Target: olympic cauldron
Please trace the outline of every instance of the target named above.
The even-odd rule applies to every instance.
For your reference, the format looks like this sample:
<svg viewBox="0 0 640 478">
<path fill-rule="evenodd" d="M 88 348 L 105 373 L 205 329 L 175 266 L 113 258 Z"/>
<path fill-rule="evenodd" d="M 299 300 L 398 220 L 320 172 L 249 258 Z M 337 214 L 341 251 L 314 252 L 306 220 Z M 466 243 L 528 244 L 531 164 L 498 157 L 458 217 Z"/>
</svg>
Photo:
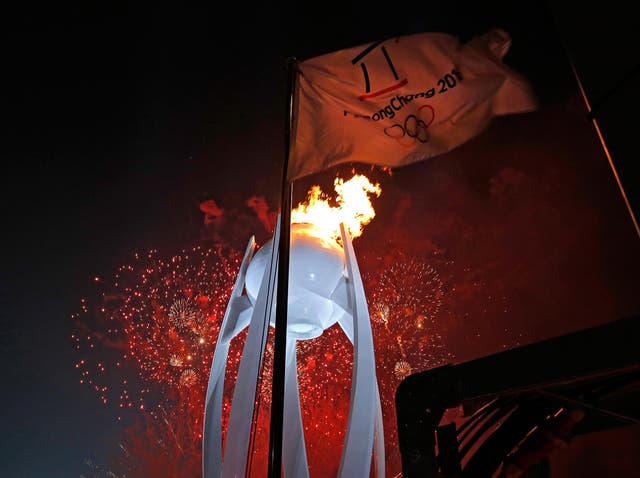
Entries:
<svg viewBox="0 0 640 478">
<path fill-rule="evenodd" d="M 282 460 L 285 478 L 308 478 L 309 474 L 300 406 L 296 359 L 296 341 L 316 338 L 337 322 L 354 346 L 353 377 L 348 419 L 338 477 L 369 476 L 373 453 L 376 477 L 385 477 L 383 427 L 370 320 L 363 285 L 350 236 L 345 227 L 341 225 L 342 246 L 332 239 L 323 238 L 322 231 L 310 223 L 291 224 L 285 377 L 283 453 Z M 257 251 L 254 238 L 249 241 L 221 327 L 213 358 L 206 398 L 203 437 L 203 478 L 219 478 L 244 477 L 254 409 L 256 386 L 267 336 L 265 322 L 275 328 L 275 283 L 277 264 L 277 246 L 280 232 L 277 226 L 274 236 Z M 220 421 L 226 364 L 230 341 L 248 326 L 249 327 L 235 384 L 223 455 Z"/>
<path fill-rule="evenodd" d="M 317 231 L 317 227 L 311 224 L 303 223 L 291 225 L 290 266 L 289 275 L 287 329 L 288 335 L 298 340 L 312 339 L 321 335 L 323 331 L 335 324 L 348 310 L 346 302 L 346 288 L 337 286 L 346 279 L 344 251 L 336 241 L 323 239 Z M 257 253 L 248 267 L 245 283 L 247 295 L 252 304 L 256 303 L 260 283 L 272 252 L 273 241 L 269 240 Z M 269 325 L 276 327 L 273 319 Z"/>
</svg>

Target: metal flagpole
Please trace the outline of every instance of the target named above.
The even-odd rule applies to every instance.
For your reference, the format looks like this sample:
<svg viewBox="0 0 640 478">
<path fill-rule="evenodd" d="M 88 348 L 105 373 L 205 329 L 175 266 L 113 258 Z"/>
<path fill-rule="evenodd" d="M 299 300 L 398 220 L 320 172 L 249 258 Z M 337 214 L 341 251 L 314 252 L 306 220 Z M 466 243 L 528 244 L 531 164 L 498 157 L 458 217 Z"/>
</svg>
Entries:
<svg viewBox="0 0 640 478">
<path fill-rule="evenodd" d="M 602 146 L 617 185 L 637 234 L 640 238 L 640 227 L 618 173 L 609 150 L 607 146 L 597 120 L 594 109 L 592 107 L 576 68 L 572 61 L 570 59 L 570 65 L 572 69 L 574 77 L 576 81 L 582 97 L 588 111 L 587 116 L 591 121 L 595 129 L 597 135 Z M 604 101 L 604 97 L 601 101 Z"/>
<path fill-rule="evenodd" d="M 579 74 L 572 58 L 571 51 L 564 37 L 561 33 L 561 24 L 560 26 L 556 17 L 554 24 L 558 39 L 561 43 L 581 96 L 587 109 L 587 117 L 593 125 L 598 138 L 600 142 L 625 205 L 637 235 L 640 237 L 640 226 L 626 193 L 610 152 L 608 148 L 596 118 L 596 111 L 612 94 L 634 75 L 638 73 L 638 66 L 632 69 L 627 76 L 623 77 L 616 85 L 603 96 L 597 104 L 593 107 L 586 92 Z"/>
<path fill-rule="evenodd" d="M 290 230 L 293 184 L 288 177 L 288 170 L 292 127 L 296 68 L 297 60 L 293 58 L 287 58 L 287 101 L 285 131 L 285 148 L 281 195 L 281 217 L 280 235 L 278 247 L 278 262 L 275 331 L 271 411 L 270 422 L 270 433 L 268 474 L 269 478 L 280 478 L 282 467 L 283 414 L 284 402 L 287 318 L 290 236 Z"/>
</svg>

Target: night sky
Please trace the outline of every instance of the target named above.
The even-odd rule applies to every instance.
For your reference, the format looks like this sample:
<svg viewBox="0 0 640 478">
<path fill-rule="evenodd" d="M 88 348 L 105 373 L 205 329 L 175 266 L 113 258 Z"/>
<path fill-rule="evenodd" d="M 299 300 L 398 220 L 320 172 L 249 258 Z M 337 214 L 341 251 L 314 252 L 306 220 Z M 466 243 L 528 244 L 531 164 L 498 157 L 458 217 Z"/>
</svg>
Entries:
<svg viewBox="0 0 640 478">
<path fill-rule="evenodd" d="M 505 60 L 530 78 L 544 107 L 529 116 L 498 119 L 486 133 L 446 155 L 385 174 L 374 172 L 384 191 L 375 204 L 378 215 L 356 245 L 369 268 L 397 260 L 396 252 L 430 259 L 439 269 L 447 290 L 442 313 L 446 346 L 459 361 L 638 313 L 640 245 L 599 143 L 588 120 L 572 75 L 546 14 L 534 4 L 450 7 L 412 2 L 386 10 L 364 3 L 313 5 L 303 14 L 300 6 L 231 4 L 220 7 L 86 5 L 78 7 L 23 7 L 6 15 L 3 66 L 7 104 L 4 111 L 2 214 L 4 224 L 0 278 L 2 377 L 0 475 L 31 478 L 77 477 L 87 472 L 86 459 L 104 460 L 100 452 L 113 444 L 116 410 L 102 405 L 92 390 L 79 384 L 71 339 L 71 314 L 77 310 L 81 298 L 94 293 L 93 277 L 106 278 L 135 251 L 150 248 L 171 251 L 192 245 L 211 233 L 199 204 L 212 198 L 225 213 L 215 232 L 234 247 L 243 248 L 251 233 L 261 242 L 270 236 L 246 201 L 253 196 L 264 198 L 272 213 L 278 208 L 285 125 L 285 61 L 290 55 L 302 59 L 396 35 L 427 31 L 445 31 L 465 39 L 499 25 L 511 32 L 514 46 Z M 295 188 L 298 201 L 315 181 L 328 188 L 336 172 L 370 172 L 365 165 L 347 165 L 304 180 Z"/>
</svg>

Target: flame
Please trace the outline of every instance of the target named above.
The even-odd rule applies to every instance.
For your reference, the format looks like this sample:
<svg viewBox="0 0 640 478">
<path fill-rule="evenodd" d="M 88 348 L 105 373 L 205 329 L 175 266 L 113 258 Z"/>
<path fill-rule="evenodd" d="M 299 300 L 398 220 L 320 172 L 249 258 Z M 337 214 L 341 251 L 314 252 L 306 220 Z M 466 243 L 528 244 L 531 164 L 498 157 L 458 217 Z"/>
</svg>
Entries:
<svg viewBox="0 0 640 478">
<path fill-rule="evenodd" d="M 324 240 L 331 240 L 340 243 L 340 223 L 344 223 L 352 239 L 358 237 L 362 234 L 364 226 L 368 224 L 375 216 L 375 212 L 368 195 L 375 194 L 378 198 L 382 192 L 379 184 L 373 184 L 365 175 L 355 175 L 347 181 L 341 178 L 335 178 L 334 183 L 334 189 L 337 194 L 334 202 L 338 206 L 332 206 L 329 199 L 319 186 L 315 185 L 308 192 L 307 201 L 298 205 L 292 212 L 291 223 L 308 223 L 316 226 L 312 229 L 314 235 Z"/>
</svg>

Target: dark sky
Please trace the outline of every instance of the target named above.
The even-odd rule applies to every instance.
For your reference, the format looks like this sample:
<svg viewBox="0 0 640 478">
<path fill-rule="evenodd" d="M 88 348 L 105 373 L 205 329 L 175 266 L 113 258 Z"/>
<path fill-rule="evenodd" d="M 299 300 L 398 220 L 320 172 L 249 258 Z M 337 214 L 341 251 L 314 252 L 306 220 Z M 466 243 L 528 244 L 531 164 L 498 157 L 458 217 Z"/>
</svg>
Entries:
<svg viewBox="0 0 640 478">
<path fill-rule="evenodd" d="M 211 197 L 228 210 L 241 207 L 250 195 L 264 196 L 269 204 L 277 208 L 282 159 L 285 94 L 285 60 L 289 55 L 304 58 L 400 34 L 440 30 L 466 39 L 495 25 L 507 28 L 514 38 L 513 54 L 508 59 L 534 81 L 543 100 L 556 108 L 574 87 L 563 60 L 546 53 L 554 41 L 547 33 L 548 17 L 533 3 L 446 6 L 416 2 L 381 9 L 369 3 L 309 4 L 304 14 L 300 5 L 226 3 L 224 9 L 211 1 L 209 7 L 96 5 L 64 7 L 54 2 L 48 6 L 25 6 L 4 15 L 3 65 L 4 97 L 2 218 L 5 224 L 0 276 L 2 376 L 0 467 L 3 476 L 33 478 L 73 477 L 85 470 L 84 457 L 96 456 L 109 440 L 115 412 L 99 404 L 94 393 L 78 384 L 70 338 L 69 316 L 89 289 L 90 278 L 107 274 L 133 251 L 149 247 L 180 248 L 197 238 L 204 220 L 198 202 Z M 561 212 L 553 216 L 554 206 L 529 180 L 554 175 L 553 167 L 536 167 L 537 156 L 521 158 L 514 174 L 505 158 L 520 151 L 517 127 L 493 165 L 471 171 L 473 149 L 461 150 L 456 160 L 427 180 L 428 164 L 397 174 L 397 184 L 388 179 L 390 196 L 402 200 L 402 188 L 418 192 L 430 185 L 429 193 L 411 200 L 420 220 L 402 223 L 414 237 L 426 236 L 477 266 L 495 255 L 496 248 L 484 247 L 497 237 L 508 243 L 495 212 L 519 224 L 517 258 L 532 250 L 541 254 L 549 244 L 527 243 L 528 225 L 518 222 L 507 201 L 481 214 L 452 214 L 469 201 L 478 205 L 483 195 L 469 178 L 494 179 L 495 191 L 502 192 L 515 185 L 528 191 L 520 212 L 530 213 L 539 204 L 540 222 L 563 230 L 566 217 Z M 632 285 L 617 275 L 625 248 L 633 248 L 629 268 L 637 264 L 637 245 L 610 177 L 579 217 L 578 226 L 600 234 L 604 216 L 623 237 L 618 256 L 609 250 L 605 259 L 616 265 L 588 284 L 624 291 L 609 300 L 620 313 L 633 312 Z M 482 241 L 473 257 L 450 234 L 458 226 L 477 234 L 477 222 L 485 221 L 496 234 L 477 235 Z M 549 195 L 564 191 L 564 206 L 583 205 L 587 187 L 578 180 L 564 188 L 550 186 Z M 561 264 L 581 274 L 579 257 L 550 258 L 548 268 Z M 517 262 L 506 257 L 484 276 L 496 273 L 507 283 L 519 275 L 505 276 L 504 264 Z M 453 321 L 451 340 L 470 341 L 462 325 Z M 596 256 L 612 244 L 603 239 L 584 246 Z M 502 343 L 499 337 L 468 353 L 483 354 Z M 526 310 L 533 297 L 511 297 L 517 309 Z M 538 340 L 542 334 L 520 326 L 522 340 Z M 558 167 L 562 174 L 585 167 L 571 161 Z M 543 264 L 531 273 L 532 280 L 543 280 L 548 271 Z M 436 190 L 450 198 L 438 216 Z M 558 247 L 568 251 L 578 241 L 580 231 Z M 555 117 L 552 108 L 534 120 L 549 124 Z M 547 157 L 562 156 L 560 149 L 536 150 Z M 592 175 L 608 174 L 606 167 L 590 166 Z M 585 152 L 599 146 L 588 133 Z M 380 216 L 395 217 L 387 202 Z M 570 127 L 580 136 L 590 125 Z M 473 145 L 481 148 L 493 143 L 487 138 Z M 553 322 L 556 316 L 551 313 L 541 321 Z M 549 304 L 563 294 L 549 296 Z M 490 140 L 501 141 L 497 133 Z"/>
</svg>

